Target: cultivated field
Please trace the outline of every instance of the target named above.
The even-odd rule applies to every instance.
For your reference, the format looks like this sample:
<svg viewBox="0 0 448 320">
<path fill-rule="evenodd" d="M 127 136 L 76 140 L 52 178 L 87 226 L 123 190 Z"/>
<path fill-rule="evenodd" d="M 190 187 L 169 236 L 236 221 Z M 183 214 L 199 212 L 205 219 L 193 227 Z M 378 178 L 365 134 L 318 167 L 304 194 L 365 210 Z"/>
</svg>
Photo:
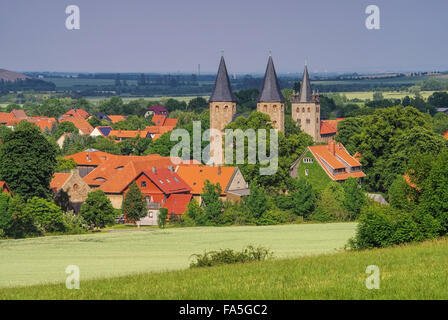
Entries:
<svg viewBox="0 0 448 320">
<path fill-rule="evenodd" d="M 373 100 L 373 91 L 368 91 L 364 92 L 339 92 L 339 94 L 344 95 L 349 99 L 354 99 L 356 98 L 362 100 Z M 413 94 L 406 91 L 385 91 L 387 92 L 382 92 L 383 97 L 386 99 L 402 99 L 406 96 L 412 97 L 414 96 Z M 427 98 L 435 92 L 433 91 L 421 91 L 420 93 L 422 97 L 426 99 Z"/>
<path fill-rule="evenodd" d="M 44 285 L 22 288 L 0 289 L 0 299 L 448 299 L 448 238 L 418 244 L 356 252 L 343 252 L 334 254 L 252 263 L 221 266 L 160 273 L 148 273 L 110 279 L 81 282 L 79 290 L 67 290 L 65 285 Z M 380 277 L 379 289 L 367 290 L 366 285 L 366 268 L 369 264 L 379 267 Z"/>
<path fill-rule="evenodd" d="M 68 265 L 78 265 L 81 272 L 81 279 L 106 278 L 135 273 L 184 269 L 188 268 L 191 254 L 210 250 L 224 248 L 241 249 L 247 245 L 264 246 L 272 250 L 276 258 L 293 257 L 334 252 L 343 248 L 349 238 L 354 235 L 356 223 L 333 223 L 331 224 L 311 224 L 268 226 L 214 227 L 155 229 L 148 231 L 128 231 L 70 236 L 56 236 L 27 239 L 0 241 L 0 287 L 11 287 L 53 282 L 64 282 L 66 277 L 65 270 Z"/>
</svg>

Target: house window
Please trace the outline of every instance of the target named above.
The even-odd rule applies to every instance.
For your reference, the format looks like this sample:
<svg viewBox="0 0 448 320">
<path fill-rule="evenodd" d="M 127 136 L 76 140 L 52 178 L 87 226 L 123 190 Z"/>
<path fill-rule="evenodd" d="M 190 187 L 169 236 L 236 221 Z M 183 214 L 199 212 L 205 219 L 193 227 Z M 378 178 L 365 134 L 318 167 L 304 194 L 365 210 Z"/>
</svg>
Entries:
<svg viewBox="0 0 448 320">
<path fill-rule="evenodd" d="M 153 218 L 153 212 L 151 211 L 148 212 L 148 217 L 151 218 Z"/>
<path fill-rule="evenodd" d="M 146 181 L 142 181 L 141 183 L 141 187 L 146 187 L 147 185 Z"/>
<path fill-rule="evenodd" d="M 313 159 L 309 157 L 305 157 L 304 159 L 303 157 L 303 162 L 306 163 L 313 163 Z"/>
<path fill-rule="evenodd" d="M 308 176 L 309 174 L 309 169 L 305 169 L 305 176 Z"/>
</svg>

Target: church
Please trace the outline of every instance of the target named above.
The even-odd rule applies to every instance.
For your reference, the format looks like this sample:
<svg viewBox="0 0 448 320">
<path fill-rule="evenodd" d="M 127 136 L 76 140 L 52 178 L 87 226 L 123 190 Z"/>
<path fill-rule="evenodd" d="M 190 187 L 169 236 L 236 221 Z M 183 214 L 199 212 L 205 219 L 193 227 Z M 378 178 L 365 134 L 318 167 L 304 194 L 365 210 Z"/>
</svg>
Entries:
<svg viewBox="0 0 448 320">
<path fill-rule="evenodd" d="M 311 136 L 315 142 L 327 142 L 333 138 L 337 133 L 337 123 L 343 119 L 331 120 L 321 120 L 319 95 L 311 91 L 311 86 L 307 66 L 305 67 L 301 84 L 300 92 L 294 92 L 291 100 L 292 112 L 292 118 L 303 131 Z M 227 125 L 234 120 L 236 113 L 236 98 L 232 90 L 224 58 L 222 55 L 220 62 L 214 88 L 209 101 L 210 111 L 210 128 L 222 131 Z M 261 90 L 257 100 L 257 111 L 269 115 L 273 127 L 279 131 L 284 132 L 285 120 L 285 99 L 281 91 L 276 73 L 272 56 L 270 55 L 268 61 Z"/>
</svg>

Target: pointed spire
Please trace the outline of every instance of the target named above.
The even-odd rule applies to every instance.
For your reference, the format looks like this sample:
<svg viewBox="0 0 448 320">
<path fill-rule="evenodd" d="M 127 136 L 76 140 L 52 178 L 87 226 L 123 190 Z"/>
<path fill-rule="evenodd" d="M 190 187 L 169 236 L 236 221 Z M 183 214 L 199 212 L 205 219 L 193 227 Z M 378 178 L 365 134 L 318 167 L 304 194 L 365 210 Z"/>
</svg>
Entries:
<svg viewBox="0 0 448 320">
<path fill-rule="evenodd" d="M 285 100 L 281 92 L 273 61 L 271 54 L 269 58 L 264 78 L 263 86 L 258 98 L 258 102 L 284 102 Z"/>
<path fill-rule="evenodd" d="M 305 63 L 305 66 L 302 80 L 301 85 L 299 97 L 299 102 L 311 102 L 312 100 L 312 93 L 307 66 Z"/>
<path fill-rule="evenodd" d="M 214 88 L 210 98 L 210 102 L 235 102 L 236 98 L 233 93 L 231 87 L 224 58 L 222 55 L 221 57 L 220 63 L 217 75 Z"/>
</svg>

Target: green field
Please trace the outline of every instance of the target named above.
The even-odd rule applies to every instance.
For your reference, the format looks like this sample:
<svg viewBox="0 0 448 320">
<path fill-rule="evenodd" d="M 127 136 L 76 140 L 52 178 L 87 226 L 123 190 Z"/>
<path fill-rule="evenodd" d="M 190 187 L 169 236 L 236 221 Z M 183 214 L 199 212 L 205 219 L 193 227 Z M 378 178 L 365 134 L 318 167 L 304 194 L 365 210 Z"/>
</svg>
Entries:
<svg viewBox="0 0 448 320">
<path fill-rule="evenodd" d="M 102 280 L 81 281 L 79 290 L 67 290 L 64 284 L 54 285 L 42 285 L 23 288 L 10 288 L 0 289 L 0 299 L 448 299 L 448 238 L 412 245 L 356 252 L 346 252 L 316 256 L 251 263 L 219 266 L 161 273 L 148 273 Z M 366 289 L 366 268 L 369 264 L 379 267 L 380 277 L 379 289 Z"/>
<path fill-rule="evenodd" d="M 282 258 L 334 252 L 343 248 L 347 241 L 354 234 L 356 223 L 335 223 L 331 224 L 307 224 L 272 226 L 262 226 L 214 227 L 153 229 L 149 231 L 121 232 L 107 232 L 95 234 L 68 236 L 56 236 L 15 240 L 0 240 L 0 287 L 30 285 L 34 284 L 65 281 L 65 268 L 69 265 L 79 265 L 83 279 L 106 278 L 141 272 L 176 270 L 188 268 L 192 253 L 201 253 L 205 250 L 225 248 L 240 249 L 248 245 L 265 246 L 273 251 L 276 258 Z"/>
<path fill-rule="evenodd" d="M 344 95 L 349 99 L 354 99 L 356 98 L 362 100 L 373 100 L 373 91 L 367 91 L 363 92 L 339 92 L 339 94 Z M 414 95 L 406 91 L 386 91 L 381 93 L 385 99 L 402 99 L 406 96 L 414 97 L 412 96 Z M 433 91 L 421 91 L 420 93 L 422 97 L 426 99 L 427 98 L 435 92 Z"/>
</svg>

